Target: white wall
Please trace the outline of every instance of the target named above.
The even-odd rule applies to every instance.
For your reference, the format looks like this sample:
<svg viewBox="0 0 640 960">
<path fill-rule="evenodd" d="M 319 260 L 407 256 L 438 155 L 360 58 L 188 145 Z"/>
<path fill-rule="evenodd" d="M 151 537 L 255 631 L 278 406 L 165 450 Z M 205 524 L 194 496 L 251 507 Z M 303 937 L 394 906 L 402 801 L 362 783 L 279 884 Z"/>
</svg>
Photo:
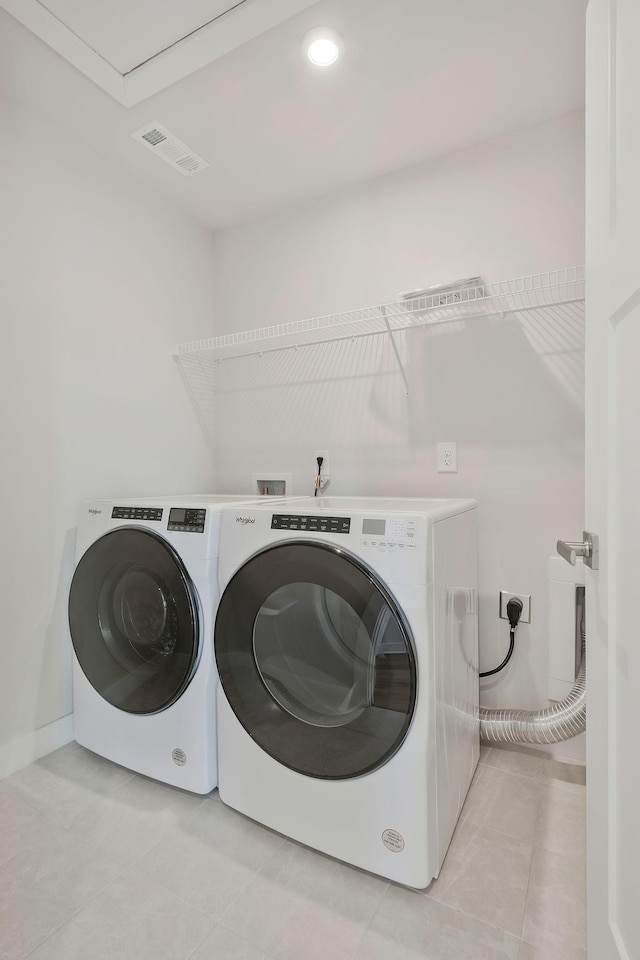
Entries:
<svg viewBox="0 0 640 960">
<path fill-rule="evenodd" d="M 480 504 L 480 626 L 482 670 L 500 663 L 508 643 L 508 630 L 497 615 L 499 589 L 532 594 L 532 623 L 518 628 L 518 646 L 511 665 L 495 679 L 482 683 L 482 704 L 534 708 L 547 704 L 547 560 L 558 538 L 579 539 L 583 526 L 583 335 L 571 318 L 481 319 L 406 338 L 401 344 L 408 367 L 412 395 L 406 399 L 388 345 L 359 343 L 253 359 L 237 366 L 221 364 L 216 458 L 220 487 L 249 490 L 251 472 L 281 469 L 294 474 L 294 494 L 311 492 L 315 448 L 330 449 L 332 494 L 475 496 Z M 214 334 L 290 321 L 393 300 L 399 291 L 476 275 L 495 281 L 584 262 L 584 136 L 582 115 L 577 112 L 478 146 L 218 234 L 215 245 L 217 319 Z M 434 466 L 437 440 L 457 440 L 460 470 L 456 475 L 438 474 Z M 558 755 L 584 757 L 582 738 L 554 749 Z"/>
<path fill-rule="evenodd" d="M 198 334 L 211 323 L 214 295 L 211 235 L 76 145 L 65 140 L 41 118 L 6 103 L 0 107 L 0 301 L 2 305 L 3 373 L 0 379 L 2 478 L 0 503 L 2 616 L 0 639 L 0 774 L 29 760 L 30 754 L 55 747 L 45 728 L 71 712 L 71 676 L 66 604 L 72 570 L 76 516 L 81 499 L 213 489 L 213 464 L 170 351 L 171 344 Z"/>
</svg>

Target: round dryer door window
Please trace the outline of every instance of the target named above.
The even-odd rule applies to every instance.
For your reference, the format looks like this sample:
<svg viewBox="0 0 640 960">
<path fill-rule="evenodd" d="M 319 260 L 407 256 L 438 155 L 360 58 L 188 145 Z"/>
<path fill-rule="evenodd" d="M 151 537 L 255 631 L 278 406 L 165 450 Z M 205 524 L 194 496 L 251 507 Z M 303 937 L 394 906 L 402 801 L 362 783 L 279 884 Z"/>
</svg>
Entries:
<svg viewBox="0 0 640 960">
<path fill-rule="evenodd" d="M 274 759 L 303 774 L 329 780 L 357 777 L 382 765 L 397 751 L 405 736 L 414 710 L 416 691 L 416 668 L 409 626 L 393 598 L 373 573 L 348 552 L 318 542 L 298 541 L 277 544 L 252 557 L 232 578 L 222 596 L 216 620 L 215 653 L 222 686 L 233 711 L 250 736 Z"/>
<path fill-rule="evenodd" d="M 168 543 L 154 533 L 140 529 L 123 527 L 106 534 L 92 545 L 79 561 L 72 581 L 69 602 L 69 621 L 74 650 L 81 668 L 94 689 L 113 706 L 132 714 L 152 714 L 167 708 L 181 696 L 193 676 L 199 657 L 199 628 L 197 598 L 195 589 L 180 558 Z"/>
</svg>

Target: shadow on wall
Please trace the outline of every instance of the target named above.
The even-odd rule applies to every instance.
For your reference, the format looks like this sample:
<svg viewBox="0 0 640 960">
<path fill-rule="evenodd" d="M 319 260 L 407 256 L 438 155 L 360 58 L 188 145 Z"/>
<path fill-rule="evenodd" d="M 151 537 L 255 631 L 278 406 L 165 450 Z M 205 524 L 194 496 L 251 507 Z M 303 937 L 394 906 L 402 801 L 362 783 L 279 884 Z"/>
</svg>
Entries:
<svg viewBox="0 0 640 960">
<path fill-rule="evenodd" d="M 525 446 L 553 443 L 555 438 L 582 435 L 584 414 L 584 325 L 577 309 L 563 309 L 564 314 L 551 317 L 542 311 L 531 311 L 499 317 L 479 318 L 418 331 L 411 354 L 412 412 L 410 442 L 418 449 L 425 441 L 432 442 L 434 423 L 440 437 L 450 436 L 487 447 L 514 444 Z"/>
<path fill-rule="evenodd" d="M 386 337 L 370 336 L 363 338 L 285 350 L 233 360 L 223 360 L 218 366 L 216 389 L 216 410 L 217 442 L 224 447 L 249 445 L 258 450 L 273 440 L 274 431 L 289 444 L 305 443 L 308 436 L 329 434 L 339 442 L 348 445 L 372 439 L 393 444 L 406 442 L 408 433 L 407 401 L 392 349 Z"/>
<path fill-rule="evenodd" d="M 552 316 L 545 311 L 459 320 L 396 333 L 395 340 L 409 383 L 409 397 L 388 336 L 375 335 L 222 360 L 216 364 L 215 417 L 206 427 L 219 451 L 250 448 L 255 451 L 283 446 L 304 447 L 311 436 L 331 436 L 334 446 L 373 446 L 391 453 L 407 447 L 417 452 L 445 436 L 485 446 L 548 444 L 567 437 L 583 435 L 583 398 L 584 332 L 580 309 L 570 304 Z"/>
<path fill-rule="evenodd" d="M 50 620 L 46 630 L 41 659 L 41 678 L 38 691 L 33 729 L 37 729 L 72 712 L 72 646 L 68 623 L 68 607 L 69 589 L 75 566 L 76 527 L 66 531 L 62 551 L 53 607 Z"/>
</svg>

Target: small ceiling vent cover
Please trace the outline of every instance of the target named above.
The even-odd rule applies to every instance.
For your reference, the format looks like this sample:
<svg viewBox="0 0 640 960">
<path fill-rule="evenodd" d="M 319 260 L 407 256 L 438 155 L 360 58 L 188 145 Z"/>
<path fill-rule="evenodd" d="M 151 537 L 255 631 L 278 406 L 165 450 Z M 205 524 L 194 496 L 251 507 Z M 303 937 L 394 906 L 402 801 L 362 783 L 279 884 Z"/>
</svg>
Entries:
<svg viewBox="0 0 640 960">
<path fill-rule="evenodd" d="M 485 282 L 482 277 L 478 276 L 457 281 L 453 283 L 437 285 L 429 287 L 400 293 L 399 298 L 406 303 L 418 300 L 429 300 L 429 306 L 442 306 L 479 299 L 485 297 Z"/>
<path fill-rule="evenodd" d="M 188 147 L 159 123 L 153 121 L 131 134 L 132 138 L 140 143 L 185 176 L 190 176 L 209 166 L 208 162 Z"/>
</svg>

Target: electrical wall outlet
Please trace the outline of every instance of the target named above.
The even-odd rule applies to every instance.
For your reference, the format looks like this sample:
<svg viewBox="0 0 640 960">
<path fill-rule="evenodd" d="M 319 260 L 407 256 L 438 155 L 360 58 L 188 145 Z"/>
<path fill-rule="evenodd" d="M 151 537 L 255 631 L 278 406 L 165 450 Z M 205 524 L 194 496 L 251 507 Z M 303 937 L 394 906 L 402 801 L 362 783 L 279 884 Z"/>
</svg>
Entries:
<svg viewBox="0 0 640 960">
<path fill-rule="evenodd" d="M 515 598 L 519 599 L 523 606 L 519 622 L 531 623 L 531 595 L 523 595 L 515 592 L 502 590 L 499 596 L 499 615 L 501 619 L 508 620 L 507 611 L 507 605 L 510 599 Z"/>
<path fill-rule="evenodd" d="M 458 472 L 458 465 L 457 442 L 453 441 L 443 441 L 437 443 L 437 472 L 441 473 L 448 472 Z"/>
</svg>

